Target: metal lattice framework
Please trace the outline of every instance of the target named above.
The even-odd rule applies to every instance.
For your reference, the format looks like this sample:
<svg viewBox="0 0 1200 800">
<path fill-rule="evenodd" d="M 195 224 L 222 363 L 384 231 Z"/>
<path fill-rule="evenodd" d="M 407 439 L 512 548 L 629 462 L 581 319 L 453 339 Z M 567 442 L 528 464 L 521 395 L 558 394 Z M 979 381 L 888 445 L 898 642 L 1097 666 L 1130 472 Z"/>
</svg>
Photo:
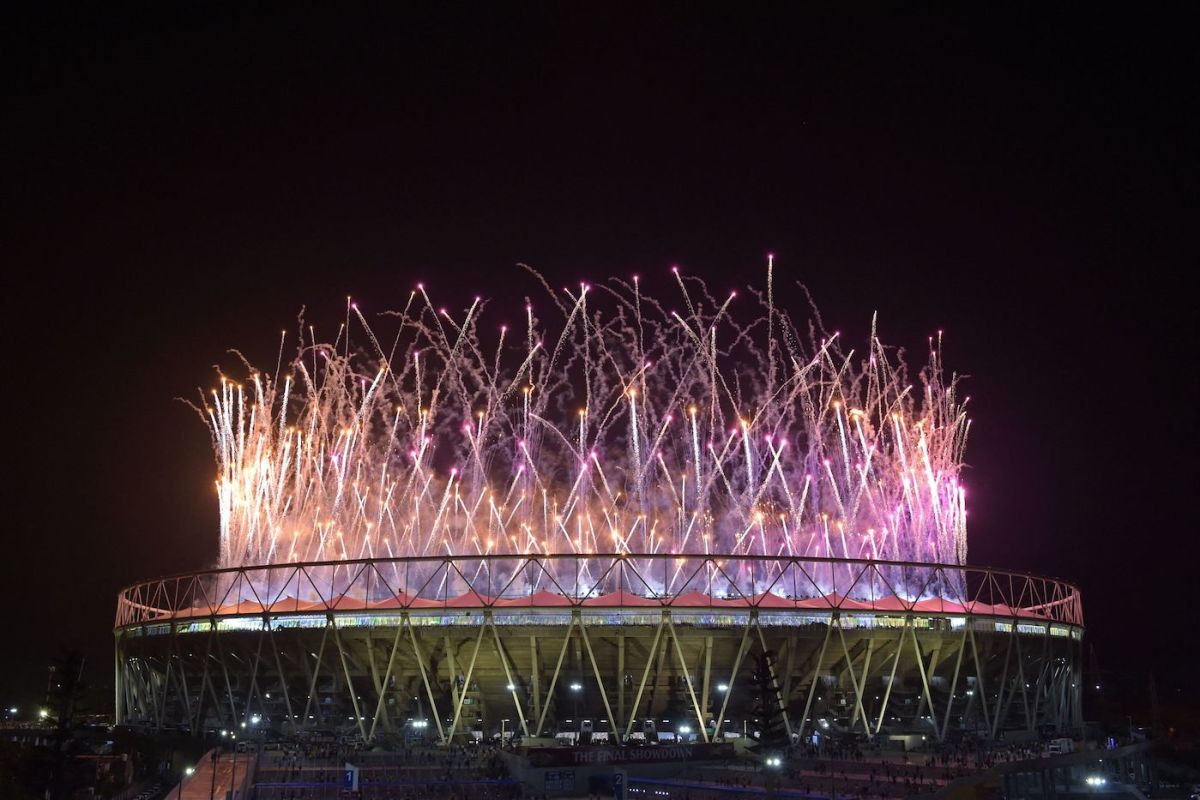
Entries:
<svg viewBox="0 0 1200 800">
<path fill-rule="evenodd" d="M 1081 723 L 1079 670 L 1083 620 L 1079 590 L 1063 581 L 1007 571 L 952 565 L 813 558 L 592 554 L 369 559 L 213 570 L 137 583 L 119 593 L 116 620 L 116 704 L 119 723 L 232 729 L 255 719 L 277 728 L 352 727 L 368 740 L 401 730 L 408 720 L 425 720 L 443 741 L 508 722 L 530 737 L 579 726 L 584 717 L 616 735 L 629 735 L 648 719 L 688 723 L 707 741 L 746 718 L 754 701 L 746 677 L 758 653 L 769 653 L 783 722 L 790 733 L 801 736 L 818 725 L 869 733 L 918 732 L 942 738 L 964 728 L 992 736 L 1010 728 L 1071 730 Z"/>
</svg>

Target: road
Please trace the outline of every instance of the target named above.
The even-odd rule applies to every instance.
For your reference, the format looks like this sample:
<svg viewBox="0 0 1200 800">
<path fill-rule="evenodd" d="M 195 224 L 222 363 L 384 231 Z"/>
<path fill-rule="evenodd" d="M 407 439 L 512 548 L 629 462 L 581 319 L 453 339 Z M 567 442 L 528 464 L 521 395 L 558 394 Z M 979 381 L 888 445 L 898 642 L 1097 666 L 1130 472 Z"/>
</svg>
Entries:
<svg viewBox="0 0 1200 800">
<path fill-rule="evenodd" d="M 244 778 L 255 756 L 251 754 L 235 754 L 221 754 L 216 761 L 216 776 L 214 789 L 213 770 L 213 762 L 211 756 L 206 754 L 197 765 L 194 773 L 181 784 L 182 789 L 177 787 L 167 794 L 164 800 L 225 800 L 227 794 L 234 786 L 238 786 Z"/>
</svg>

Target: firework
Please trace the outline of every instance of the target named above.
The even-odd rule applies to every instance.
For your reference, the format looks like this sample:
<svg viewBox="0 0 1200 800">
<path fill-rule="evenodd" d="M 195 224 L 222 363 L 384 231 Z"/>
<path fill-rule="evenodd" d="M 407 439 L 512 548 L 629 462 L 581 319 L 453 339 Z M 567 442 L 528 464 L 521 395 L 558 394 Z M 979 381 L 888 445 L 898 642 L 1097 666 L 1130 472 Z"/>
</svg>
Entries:
<svg viewBox="0 0 1200 800">
<path fill-rule="evenodd" d="M 548 292 L 548 302 L 525 306 L 521 325 L 499 326 L 479 298 L 459 313 L 437 307 L 419 285 L 403 307 L 373 324 L 350 302 L 346 322 L 331 345 L 319 343 L 312 329 L 301 326 L 294 356 L 271 374 L 248 367 L 241 381 L 225 377 L 197 409 L 213 434 L 220 513 L 220 566 L 427 556 L 592 554 L 631 559 L 650 554 L 804 557 L 963 564 L 966 557 L 965 501 L 960 475 L 969 424 L 953 378 L 942 373 L 940 336 L 930 342 L 928 361 L 911 382 L 901 354 L 878 341 L 873 321 L 866 346 L 853 351 L 813 320 L 799 325 L 775 303 L 770 266 L 766 292 L 715 297 L 701 281 L 675 273 L 677 308 L 643 293 L 637 278 Z"/>
</svg>

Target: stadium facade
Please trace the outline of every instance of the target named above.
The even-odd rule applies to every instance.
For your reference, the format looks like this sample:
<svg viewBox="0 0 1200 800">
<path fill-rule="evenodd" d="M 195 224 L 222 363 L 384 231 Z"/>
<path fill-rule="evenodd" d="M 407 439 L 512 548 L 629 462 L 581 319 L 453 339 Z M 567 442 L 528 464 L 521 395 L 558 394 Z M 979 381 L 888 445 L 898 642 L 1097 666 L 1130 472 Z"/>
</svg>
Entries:
<svg viewBox="0 0 1200 800">
<path fill-rule="evenodd" d="M 968 566 L 838 559 L 614 554 L 373 559 L 211 570 L 138 583 L 119 592 L 116 620 L 115 697 L 118 724 L 201 732 L 221 729 L 338 730 L 370 741 L 416 733 L 443 742 L 507 732 L 538 738 L 573 731 L 609 739 L 667 733 L 686 740 L 709 741 L 751 731 L 761 688 L 750 676 L 766 653 L 781 723 L 795 739 L 817 734 L 918 735 L 941 741 L 967 732 L 990 739 L 1012 732 L 1069 732 L 1081 727 L 1082 606 L 1078 589 L 1057 579 Z"/>
</svg>

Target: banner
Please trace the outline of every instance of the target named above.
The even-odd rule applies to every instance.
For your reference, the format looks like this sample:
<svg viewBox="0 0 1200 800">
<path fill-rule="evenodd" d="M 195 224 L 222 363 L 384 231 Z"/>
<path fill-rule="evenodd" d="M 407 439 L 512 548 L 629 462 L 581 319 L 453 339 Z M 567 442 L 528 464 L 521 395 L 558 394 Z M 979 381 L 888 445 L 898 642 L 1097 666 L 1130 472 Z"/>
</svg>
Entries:
<svg viewBox="0 0 1200 800">
<path fill-rule="evenodd" d="M 735 754 L 734 746 L 730 743 L 659 745 L 628 747 L 550 747 L 528 748 L 524 753 L 531 767 L 538 768 L 577 766 L 598 766 L 649 763 L 714 761 L 734 758 Z"/>
</svg>

